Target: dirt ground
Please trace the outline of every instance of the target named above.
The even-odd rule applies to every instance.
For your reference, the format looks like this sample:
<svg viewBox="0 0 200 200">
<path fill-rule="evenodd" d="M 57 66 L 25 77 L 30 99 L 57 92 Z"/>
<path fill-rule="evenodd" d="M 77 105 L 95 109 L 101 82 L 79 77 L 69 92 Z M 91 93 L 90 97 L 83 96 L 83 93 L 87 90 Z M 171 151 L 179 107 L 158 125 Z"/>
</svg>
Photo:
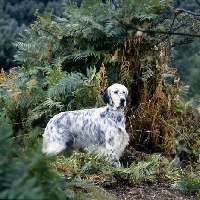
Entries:
<svg viewBox="0 0 200 200">
<path fill-rule="evenodd" d="M 118 185 L 118 184 L 110 186 L 106 186 L 105 188 L 108 193 L 113 194 L 117 197 L 118 200 L 198 200 L 197 196 L 193 195 L 187 195 L 182 193 L 178 190 L 173 188 L 170 183 L 160 183 L 158 184 L 152 184 L 150 185 L 146 184 L 133 186 L 123 185 Z"/>
</svg>

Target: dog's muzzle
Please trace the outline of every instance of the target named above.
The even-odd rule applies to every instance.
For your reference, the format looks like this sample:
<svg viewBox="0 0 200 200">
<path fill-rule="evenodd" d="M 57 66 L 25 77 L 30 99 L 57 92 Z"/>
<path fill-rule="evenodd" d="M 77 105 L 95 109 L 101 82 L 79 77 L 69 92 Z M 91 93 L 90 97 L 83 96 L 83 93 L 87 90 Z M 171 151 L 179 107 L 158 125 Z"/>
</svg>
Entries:
<svg viewBox="0 0 200 200">
<path fill-rule="evenodd" d="M 120 106 L 124 107 L 125 105 L 125 99 L 124 98 L 120 98 Z"/>
</svg>

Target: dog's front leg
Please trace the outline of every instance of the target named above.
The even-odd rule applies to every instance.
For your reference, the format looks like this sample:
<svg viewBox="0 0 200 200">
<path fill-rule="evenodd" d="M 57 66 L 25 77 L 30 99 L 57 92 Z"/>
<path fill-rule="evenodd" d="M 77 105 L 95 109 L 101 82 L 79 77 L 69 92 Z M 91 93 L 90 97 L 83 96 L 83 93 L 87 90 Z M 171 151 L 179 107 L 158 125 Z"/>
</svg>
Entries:
<svg viewBox="0 0 200 200">
<path fill-rule="evenodd" d="M 119 161 L 119 157 L 115 149 L 113 148 L 115 147 L 114 144 L 114 138 L 110 137 L 109 136 L 106 140 L 106 149 L 108 154 L 111 159 L 111 161 L 116 165 L 114 166 L 120 167 L 121 165 Z"/>
</svg>

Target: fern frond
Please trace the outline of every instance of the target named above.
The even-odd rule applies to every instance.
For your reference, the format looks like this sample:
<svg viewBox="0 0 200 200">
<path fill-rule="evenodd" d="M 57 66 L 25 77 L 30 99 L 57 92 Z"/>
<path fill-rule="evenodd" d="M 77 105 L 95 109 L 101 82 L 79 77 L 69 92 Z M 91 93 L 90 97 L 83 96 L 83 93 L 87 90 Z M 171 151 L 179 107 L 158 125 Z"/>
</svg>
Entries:
<svg viewBox="0 0 200 200">
<path fill-rule="evenodd" d="M 62 110 L 64 106 L 60 103 L 62 102 L 56 102 L 51 99 L 52 98 L 47 98 L 47 100 L 42 104 L 45 106 L 49 107 L 50 108 L 55 107 L 59 109 L 60 110 Z"/>
<path fill-rule="evenodd" d="M 91 83 L 91 81 L 93 81 L 96 75 L 96 68 L 95 67 L 93 68 L 87 68 L 86 70 L 87 78 L 88 78 L 87 82 Z"/>
<path fill-rule="evenodd" d="M 98 59 L 100 59 L 103 54 L 105 54 L 105 51 L 98 51 L 92 50 L 88 50 L 83 52 L 80 51 L 76 53 L 72 56 L 74 56 L 74 61 L 77 61 L 82 59 L 85 58 L 92 56 L 93 56 Z"/>
<path fill-rule="evenodd" d="M 144 81 L 145 82 L 152 77 L 154 73 L 152 69 L 150 68 L 149 68 L 144 72 L 142 72 L 142 78 Z"/>
<path fill-rule="evenodd" d="M 184 97 L 182 98 L 187 97 L 190 87 L 189 85 L 186 85 L 181 89 L 180 93 L 181 97 Z"/>
<path fill-rule="evenodd" d="M 191 194 L 195 193 L 195 192 L 200 190 L 200 176 L 197 176 L 191 172 L 189 172 L 182 174 L 179 178 L 173 185 L 173 186 L 177 188 L 182 192 L 187 194 Z"/>
<path fill-rule="evenodd" d="M 82 74 L 80 73 L 70 73 L 72 74 L 67 74 L 67 75 L 60 79 L 60 81 L 49 89 L 48 94 L 49 97 L 52 98 L 56 96 L 63 95 L 65 95 L 74 91 L 78 85 L 80 85 L 84 84 L 84 80 L 88 79 Z"/>
</svg>

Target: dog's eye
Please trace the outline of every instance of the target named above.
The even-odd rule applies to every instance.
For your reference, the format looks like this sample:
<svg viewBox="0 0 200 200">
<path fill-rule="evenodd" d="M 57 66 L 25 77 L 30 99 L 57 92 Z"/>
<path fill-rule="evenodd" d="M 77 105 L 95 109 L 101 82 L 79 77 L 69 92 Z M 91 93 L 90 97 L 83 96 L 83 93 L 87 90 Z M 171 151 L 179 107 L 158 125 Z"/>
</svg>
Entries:
<svg viewBox="0 0 200 200">
<path fill-rule="evenodd" d="M 119 93 L 117 92 L 119 91 L 114 91 L 115 94 Z"/>
</svg>

